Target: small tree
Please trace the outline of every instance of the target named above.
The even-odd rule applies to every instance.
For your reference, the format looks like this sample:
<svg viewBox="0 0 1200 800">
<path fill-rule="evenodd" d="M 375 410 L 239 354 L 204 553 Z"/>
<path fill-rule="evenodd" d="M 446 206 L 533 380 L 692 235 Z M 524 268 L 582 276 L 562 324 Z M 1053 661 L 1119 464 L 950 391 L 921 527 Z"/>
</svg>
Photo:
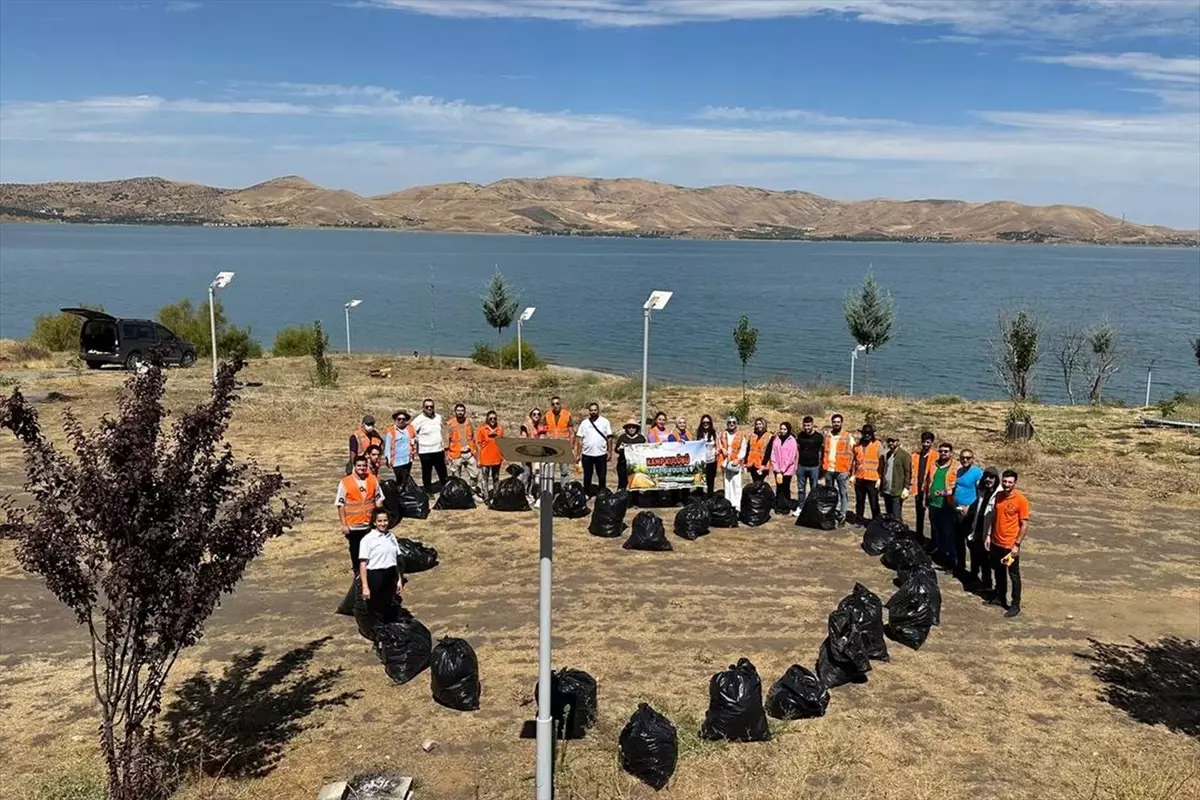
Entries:
<svg viewBox="0 0 1200 800">
<path fill-rule="evenodd" d="M 1040 341 L 1041 333 L 1039 321 L 1031 312 L 1022 310 L 1015 313 L 1000 312 L 998 319 L 1002 339 L 994 345 L 993 369 L 1002 387 L 1015 403 L 1028 400 L 1032 376 L 1040 357 Z"/>
<path fill-rule="evenodd" d="M 271 350 L 273 356 L 303 356 L 310 355 L 316 334 L 315 327 L 311 325 L 297 325 L 283 328 L 277 331 Z"/>
<path fill-rule="evenodd" d="M 84 319 L 78 315 L 64 312 L 54 314 L 40 315 L 35 318 L 33 329 L 29 337 L 30 341 L 53 352 L 78 352 L 80 345 L 80 335 Z M 103 312 L 102 306 L 81 305 L 80 307 Z"/>
<path fill-rule="evenodd" d="M 844 301 L 844 314 L 850 333 L 857 343 L 865 347 L 867 355 L 888 342 L 891 337 L 891 331 L 894 320 L 894 302 L 890 293 L 877 285 L 873 273 L 868 272 L 857 294 L 849 292 Z M 869 385 L 869 359 L 868 357 L 866 376 Z"/>
<path fill-rule="evenodd" d="M 1086 360 L 1085 349 L 1087 343 L 1084 331 L 1078 326 L 1071 326 L 1059 332 L 1055 340 L 1054 349 L 1054 356 L 1059 365 L 1064 387 L 1071 404 L 1076 404 L 1074 389 L 1074 378 L 1083 368 Z"/>
<path fill-rule="evenodd" d="M 212 352 L 209 307 L 207 299 L 197 308 L 188 297 L 175 303 L 161 308 L 157 315 L 157 321 L 169 328 L 177 335 L 194 344 L 200 352 Z M 250 327 L 238 327 L 230 324 L 224 314 L 220 300 L 215 302 L 215 318 L 218 356 L 227 359 L 262 357 L 262 345 L 253 339 Z"/>
<path fill-rule="evenodd" d="M 748 362 L 756 355 L 759 330 L 750 326 L 749 318 L 744 315 L 740 318 L 738 326 L 733 330 L 733 338 L 742 367 L 743 403 L 747 398 L 747 391 L 746 370 Z"/>
<path fill-rule="evenodd" d="M 501 348 L 503 347 L 503 331 L 513 323 L 519 303 L 519 297 L 511 291 L 501 273 L 497 270 L 489 280 L 487 292 L 482 298 L 481 307 L 486 320 L 489 326 L 496 329 Z"/>
<path fill-rule="evenodd" d="M 328 340 L 328 334 L 323 331 L 320 321 L 313 321 L 312 334 L 309 351 L 314 361 L 314 367 L 310 376 L 311 381 L 314 386 L 324 388 L 332 388 L 338 385 L 338 371 L 332 360 L 327 356 Z"/>
<path fill-rule="evenodd" d="M 1119 370 L 1119 354 L 1117 330 L 1110 324 L 1105 322 L 1091 328 L 1086 335 L 1087 347 L 1090 352 L 1087 359 L 1087 371 L 1091 382 L 1090 399 L 1091 404 L 1096 405 L 1101 404 L 1103 384 Z"/>
<path fill-rule="evenodd" d="M 281 496 L 288 484 L 278 472 L 263 473 L 236 460 L 223 438 L 233 411 L 235 376 L 243 363 L 222 364 L 210 400 L 181 416 L 170 430 L 165 430 L 165 372 L 157 367 L 128 377 L 115 419 L 105 419 L 89 433 L 71 413 L 65 413 L 63 426 L 75 458 L 59 452 L 40 430 L 36 409 L 17 391 L 0 403 L 0 427 L 10 429 L 22 443 L 26 470 L 25 488 L 32 502 L 19 506 L 9 497 L 3 503 L 22 567 L 42 577 L 50 591 L 87 627 L 91 647 L 93 688 L 101 716 L 100 743 L 106 763 L 110 800 L 154 800 L 169 792 L 156 757 L 152 733 L 168 674 L 183 649 L 196 643 L 222 595 L 232 591 L 268 539 L 281 534 L 303 516 L 298 499 Z"/>
</svg>

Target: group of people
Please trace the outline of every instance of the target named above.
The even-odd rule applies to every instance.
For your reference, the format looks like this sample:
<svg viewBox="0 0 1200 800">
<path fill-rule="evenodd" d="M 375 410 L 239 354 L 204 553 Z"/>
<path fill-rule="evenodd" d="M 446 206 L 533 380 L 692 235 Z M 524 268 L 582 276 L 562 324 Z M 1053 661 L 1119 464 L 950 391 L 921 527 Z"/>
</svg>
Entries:
<svg viewBox="0 0 1200 800">
<path fill-rule="evenodd" d="M 811 415 L 803 418 L 799 432 L 786 420 L 772 434 L 764 417 L 757 418 L 746 433 L 735 416 L 726 417 L 724 430 L 717 432 L 712 415 L 702 414 L 696 429 L 689 431 L 686 418 L 678 416 L 671 427 L 667 413 L 658 411 L 644 434 L 637 419 L 627 419 L 618 435 L 595 402 L 588 406 L 586 416 L 578 421 L 555 395 L 546 411 L 533 407 L 517 427 L 519 437 L 560 439 L 569 443 L 588 495 L 607 488 L 608 465 L 615 462 L 618 489 L 628 489 L 629 475 L 625 448 L 637 444 L 698 441 L 705 443 L 705 490 L 713 496 L 719 472 L 725 497 L 739 509 L 746 476 L 753 482 L 774 481 L 778 506 L 790 508 L 798 516 L 808 496 L 821 484 L 838 492 L 838 526 L 847 525 L 850 487 L 855 495 L 854 523 L 864 526 L 884 512 L 903 522 L 906 500 L 914 501 L 916 535 L 945 567 L 972 584 L 993 604 L 1007 608 L 1006 616 L 1018 616 L 1021 602 L 1020 547 L 1027 531 L 1029 505 L 1012 470 L 982 469 L 968 448 L 956 453 L 949 441 L 938 444 L 932 431 L 921 433 L 919 450 L 907 452 L 894 434 L 879 440 L 871 424 L 861 426 L 856 440 L 845 428 L 842 414 L 832 414 L 827 431 L 818 430 Z M 393 412 L 393 424 L 381 433 L 369 414 L 349 439 L 348 474 L 339 487 L 337 503 L 356 574 L 359 567 L 359 544 L 374 525 L 373 511 L 383 501 L 378 474 L 387 466 L 401 486 L 409 480 L 414 462 L 420 461 L 423 490 L 432 494 L 451 474 L 466 481 L 485 500 L 495 491 L 504 459 L 497 441 L 507 435 L 494 410 L 487 411 L 483 425 L 475 426 L 464 403 L 455 404 L 453 417 L 445 421 L 428 398 L 415 418 L 403 409 Z M 520 468 L 532 502 L 537 503 L 538 464 L 521 464 Z M 557 476 L 563 483 L 571 478 L 572 464 L 560 463 Z M 796 483 L 796 501 L 792 501 L 792 482 Z"/>
</svg>

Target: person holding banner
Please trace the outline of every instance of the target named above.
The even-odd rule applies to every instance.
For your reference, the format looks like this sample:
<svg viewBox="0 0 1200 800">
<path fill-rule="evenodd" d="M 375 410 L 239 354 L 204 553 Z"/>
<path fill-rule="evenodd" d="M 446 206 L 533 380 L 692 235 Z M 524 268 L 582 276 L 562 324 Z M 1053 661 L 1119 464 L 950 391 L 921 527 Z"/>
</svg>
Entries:
<svg viewBox="0 0 1200 800">
<path fill-rule="evenodd" d="M 738 430 L 738 419 L 730 415 L 726 421 L 726 429 L 719 438 L 717 452 L 718 466 L 723 472 L 724 495 L 736 509 L 740 509 L 743 481 L 742 473 L 748 450 L 747 437 Z"/>
<path fill-rule="evenodd" d="M 687 442 L 692 440 L 691 436 L 688 432 L 686 426 L 686 421 L 685 417 L 681 416 L 676 419 L 676 429 L 668 436 L 668 441 L 673 442 Z"/>
<path fill-rule="evenodd" d="M 667 416 L 665 412 L 659 411 L 655 415 L 653 424 L 647 432 L 647 443 L 660 443 L 669 441 L 671 434 L 666 428 Z"/>
<path fill-rule="evenodd" d="M 637 420 L 631 418 L 624 424 L 622 433 L 617 438 L 615 442 L 615 450 L 617 457 L 616 467 L 618 484 L 618 490 L 626 490 L 628 486 L 628 465 L 624 448 L 629 445 L 646 444 L 646 438 L 639 432 L 640 426 Z"/>
<path fill-rule="evenodd" d="M 717 470 L 717 436 L 711 415 L 704 414 L 701 418 L 693 440 L 704 442 L 705 446 L 705 477 L 708 497 L 713 496 L 715 489 L 715 482 Z"/>
</svg>

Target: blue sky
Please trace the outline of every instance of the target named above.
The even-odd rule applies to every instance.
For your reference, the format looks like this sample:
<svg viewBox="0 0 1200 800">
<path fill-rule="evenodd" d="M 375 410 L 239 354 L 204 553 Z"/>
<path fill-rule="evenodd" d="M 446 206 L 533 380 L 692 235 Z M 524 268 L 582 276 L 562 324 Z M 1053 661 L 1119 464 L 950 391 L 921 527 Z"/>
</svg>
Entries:
<svg viewBox="0 0 1200 800">
<path fill-rule="evenodd" d="M 1139 221 L 1200 228 L 1200 4 L 1195 0 L 345 0 L 341 2 L 268 0 L 0 0 L 0 181 L 99 180 L 151 174 L 224 186 L 243 186 L 283 174 L 300 174 L 324 185 L 372 195 L 422 183 L 561 174 L 640 177 L 688 185 L 731 183 L 811 191 L 838 199 L 943 197 L 1089 205 Z"/>
</svg>

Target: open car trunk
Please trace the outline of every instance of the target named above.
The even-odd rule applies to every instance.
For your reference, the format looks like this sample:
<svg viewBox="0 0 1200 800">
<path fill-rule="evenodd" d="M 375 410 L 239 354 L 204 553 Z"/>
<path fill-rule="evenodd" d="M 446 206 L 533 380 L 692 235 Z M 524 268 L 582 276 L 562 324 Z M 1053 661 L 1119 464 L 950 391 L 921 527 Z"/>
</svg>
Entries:
<svg viewBox="0 0 1200 800">
<path fill-rule="evenodd" d="M 117 321 L 115 317 L 102 311 L 84 308 L 67 307 L 59 309 L 64 313 L 70 313 L 81 317 L 84 321 L 81 335 L 80 348 L 83 355 L 92 354 L 114 355 L 119 352 Z"/>
</svg>

